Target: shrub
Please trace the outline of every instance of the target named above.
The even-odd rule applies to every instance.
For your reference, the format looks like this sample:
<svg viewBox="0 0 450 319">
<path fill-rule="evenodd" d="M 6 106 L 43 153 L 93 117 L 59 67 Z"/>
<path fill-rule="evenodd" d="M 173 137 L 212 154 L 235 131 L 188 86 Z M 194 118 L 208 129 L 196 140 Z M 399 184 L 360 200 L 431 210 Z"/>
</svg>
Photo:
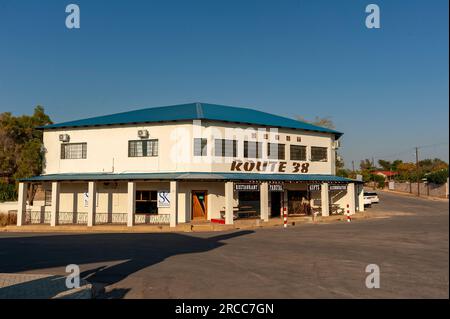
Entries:
<svg viewBox="0 0 450 319">
<path fill-rule="evenodd" d="M 0 227 L 8 225 L 15 225 L 17 222 L 17 214 L 15 213 L 10 213 L 6 214 L 0 213 Z"/>
<path fill-rule="evenodd" d="M 376 174 L 371 174 L 370 177 L 370 181 L 376 183 L 379 188 L 384 188 L 385 184 L 385 178 L 383 176 Z"/>
<path fill-rule="evenodd" d="M 7 201 L 12 201 L 17 200 L 17 193 L 15 185 L 13 184 L 0 183 L 0 202 Z"/>
<path fill-rule="evenodd" d="M 431 173 L 426 176 L 428 182 L 441 185 L 441 184 L 445 184 L 449 175 L 448 169 L 444 169 L 439 171 L 433 172 Z"/>
</svg>

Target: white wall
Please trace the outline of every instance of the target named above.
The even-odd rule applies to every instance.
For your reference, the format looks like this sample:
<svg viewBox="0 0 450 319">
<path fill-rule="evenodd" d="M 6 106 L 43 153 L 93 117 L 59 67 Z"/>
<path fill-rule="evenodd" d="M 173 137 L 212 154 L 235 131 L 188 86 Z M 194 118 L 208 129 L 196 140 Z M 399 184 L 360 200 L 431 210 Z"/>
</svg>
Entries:
<svg viewBox="0 0 450 319">
<path fill-rule="evenodd" d="M 144 125 L 133 125 L 51 130 L 44 131 L 45 160 L 44 174 L 69 173 L 90 173 L 108 172 L 112 173 L 155 172 L 229 172 L 233 158 L 214 157 L 214 138 L 238 139 L 238 159 L 245 161 L 252 160 L 243 158 L 243 140 L 257 140 L 251 136 L 251 132 L 256 132 L 257 126 L 249 126 L 203 121 L 200 125 L 189 122 L 164 123 Z M 286 129 L 281 129 L 277 132 L 267 132 L 270 137 L 269 141 L 263 138 L 264 131 L 257 134 L 265 146 L 269 142 L 285 144 L 287 166 L 285 173 L 292 173 L 293 161 L 290 161 L 289 144 L 307 145 L 307 162 L 309 166 L 308 174 L 333 174 L 335 170 L 334 165 L 334 151 L 330 148 L 335 136 L 329 134 Z M 137 133 L 138 129 L 145 129 L 149 131 L 151 139 L 159 139 L 159 157 L 128 157 L 128 140 L 138 140 Z M 59 134 L 69 134 L 71 143 L 87 142 L 87 159 L 60 159 L 60 151 L 61 143 L 59 139 Z M 208 138 L 208 157 L 196 157 L 192 156 L 194 137 Z M 328 162 L 310 162 L 310 146 L 320 146 L 328 148 Z M 275 140 L 274 135 L 279 135 L 281 139 Z M 263 153 L 266 154 L 267 147 L 263 146 Z M 286 136 L 290 136 L 291 141 L 286 141 Z M 297 137 L 301 137 L 301 142 L 297 142 Z M 272 162 L 280 162 L 276 160 L 268 160 Z M 262 162 L 264 159 L 256 159 Z"/>
</svg>

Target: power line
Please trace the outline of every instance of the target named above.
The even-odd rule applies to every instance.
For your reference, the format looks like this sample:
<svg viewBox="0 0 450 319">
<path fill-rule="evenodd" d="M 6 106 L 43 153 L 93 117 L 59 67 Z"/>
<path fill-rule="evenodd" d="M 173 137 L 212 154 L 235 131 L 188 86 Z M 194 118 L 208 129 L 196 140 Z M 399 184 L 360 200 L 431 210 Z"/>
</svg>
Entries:
<svg viewBox="0 0 450 319">
<path fill-rule="evenodd" d="M 409 153 L 410 153 L 412 157 L 416 148 L 420 149 L 425 148 L 435 147 L 436 146 L 447 145 L 450 143 L 446 142 L 442 142 L 440 143 L 430 144 L 413 147 L 408 148 L 403 151 L 387 155 L 379 156 L 371 156 L 374 158 L 379 159 L 390 158 Z"/>
</svg>

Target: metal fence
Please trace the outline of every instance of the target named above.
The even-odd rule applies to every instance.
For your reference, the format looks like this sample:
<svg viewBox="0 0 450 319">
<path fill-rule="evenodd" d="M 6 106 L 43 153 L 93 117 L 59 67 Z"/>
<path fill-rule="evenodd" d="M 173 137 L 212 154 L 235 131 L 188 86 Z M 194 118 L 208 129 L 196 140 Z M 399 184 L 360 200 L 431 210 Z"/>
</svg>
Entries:
<svg viewBox="0 0 450 319">
<path fill-rule="evenodd" d="M 24 213 L 24 224 L 50 224 L 51 218 L 51 212 L 45 211 L 38 211 L 26 210 Z"/>
<path fill-rule="evenodd" d="M 87 225 L 88 217 L 88 212 L 59 212 L 58 215 L 57 224 L 62 225 Z M 128 213 L 95 213 L 94 218 L 94 224 L 99 225 L 112 224 L 123 225 L 127 225 Z M 135 224 L 139 225 L 143 225 L 147 224 L 152 225 L 161 225 L 170 224 L 170 214 L 136 214 L 134 217 Z M 51 224 L 51 211 L 40 211 L 26 210 L 24 213 L 24 224 Z"/>
<path fill-rule="evenodd" d="M 135 224 L 157 224 L 155 225 L 162 224 L 170 224 L 170 214 L 136 214 L 135 217 L 135 221 L 134 219 Z"/>
<path fill-rule="evenodd" d="M 96 213 L 95 216 L 95 224 L 99 224 L 97 225 L 104 224 L 127 224 L 127 213 Z"/>
<path fill-rule="evenodd" d="M 83 212 L 59 212 L 58 215 L 58 224 L 72 224 L 77 225 L 75 224 L 86 225 L 87 223 L 87 213 Z"/>
</svg>

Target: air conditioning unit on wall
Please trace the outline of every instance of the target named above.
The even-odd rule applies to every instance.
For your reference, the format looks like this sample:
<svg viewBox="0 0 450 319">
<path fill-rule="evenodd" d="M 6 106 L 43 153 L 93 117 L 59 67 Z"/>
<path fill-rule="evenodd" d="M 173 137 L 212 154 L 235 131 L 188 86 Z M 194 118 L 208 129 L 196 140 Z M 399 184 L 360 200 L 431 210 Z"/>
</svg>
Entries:
<svg viewBox="0 0 450 319">
<path fill-rule="evenodd" d="M 70 136 L 67 134 L 60 134 L 59 137 L 59 141 L 64 142 L 69 142 L 70 140 Z"/>
<path fill-rule="evenodd" d="M 147 138 L 149 137 L 149 133 L 148 130 L 138 130 L 138 137 L 141 138 Z"/>
<path fill-rule="evenodd" d="M 339 149 L 341 147 L 341 143 L 340 140 L 335 140 L 332 145 L 332 148 L 335 149 Z"/>
</svg>

